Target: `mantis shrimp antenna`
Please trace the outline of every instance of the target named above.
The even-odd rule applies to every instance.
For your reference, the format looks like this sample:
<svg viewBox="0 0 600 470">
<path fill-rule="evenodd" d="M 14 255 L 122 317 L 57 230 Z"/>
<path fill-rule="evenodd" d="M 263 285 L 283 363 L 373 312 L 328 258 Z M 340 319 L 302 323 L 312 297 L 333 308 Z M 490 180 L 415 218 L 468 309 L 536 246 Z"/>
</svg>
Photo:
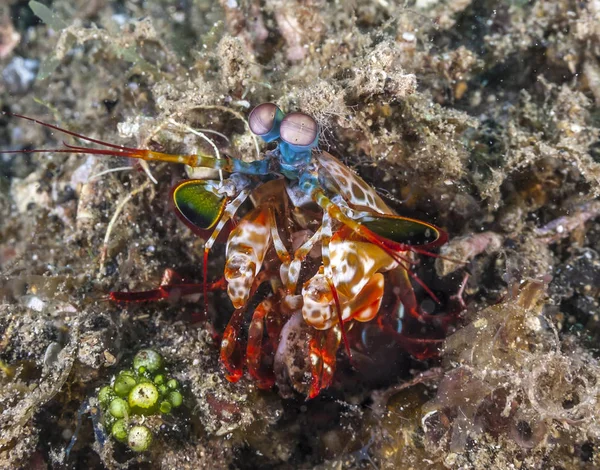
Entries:
<svg viewBox="0 0 600 470">
<path fill-rule="evenodd" d="M 71 145 L 63 142 L 64 147 L 51 149 L 28 149 L 0 151 L 0 154 L 62 153 L 98 155 L 134 158 L 147 161 L 158 161 L 183 164 L 188 166 L 208 168 L 230 172 L 239 172 L 256 175 L 264 175 L 270 173 L 267 162 L 263 161 L 246 162 L 229 157 L 223 158 L 217 158 L 204 154 L 192 154 L 188 155 L 172 154 L 154 151 L 147 149 L 122 146 L 89 137 L 45 122 L 37 119 L 14 113 L 2 112 L 2 114 L 30 121 L 42 126 L 77 138 L 82 140 L 106 147 L 106 149 L 101 149 Z"/>
</svg>

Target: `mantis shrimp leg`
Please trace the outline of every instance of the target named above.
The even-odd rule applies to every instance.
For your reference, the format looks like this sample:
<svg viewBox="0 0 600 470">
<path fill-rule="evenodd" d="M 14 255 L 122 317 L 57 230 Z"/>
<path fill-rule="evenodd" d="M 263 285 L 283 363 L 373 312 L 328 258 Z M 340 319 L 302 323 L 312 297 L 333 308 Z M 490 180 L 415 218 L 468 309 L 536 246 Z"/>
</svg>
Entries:
<svg viewBox="0 0 600 470">
<path fill-rule="evenodd" d="M 259 388 L 265 389 L 269 389 L 275 384 L 275 378 L 272 369 L 265 373 L 262 367 L 262 360 L 265 355 L 263 340 L 265 327 L 265 323 L 269 314 L 276 311 L 276 306 L 271 298 L 267 298 L 260 303 L 255 310 L 248 331 L 248 339 L 246 355 L 246 362 L 248 370 L 251 376 L 257 380 Z"/>
<path fill-rule="evenodd" d="M 236 309 L 232 315 L 223 334 L 221 345 L 220 354 L 221 361 L 226 371 L 226 378 L 231 382 L 236 382 L 243 376 L 244 354 L 242 347 L 242 343 L 240 340 L 240 332 L 244 319 L 244 315 L 247 309 L 247 304 L 243 304 L 241 307 Z M 248 297 L 252 297 L 262 283 L 269 280 L 272 276 L 270 273 L 263 271 L 258 274 L 254 280 Z"/>
<path fill-rule="evenodd" d="M 336 360 L 336 353 L 339 347 L 342 336 L 342 326 L 338 324 L 327 330 L 316 330 L 309 343 L 309 357 L 311 364 L 311 383 L 308 395 L 309 400 L 316 397 L 321 390 L 326 388 L 331 384 L 335 370 Z"/>
<path fill-rule="evenodd" d="M 211 249 L 225 225 L 235 214 L 239 208 L 250 194 L 250 189 L 243 189 L 237 197 L 226 205 L 222 215 L 218 222 L 209 239 L 205 242 L 203 260 L 203 278 L 207 287 L 206 281 L 208 276 L 208 256 Z M 204 291 L 205 307 L 206 312 L 206 307 L 207 289 Z M 239 309 L 239 305 L 235 307 Z"/>
</svg>

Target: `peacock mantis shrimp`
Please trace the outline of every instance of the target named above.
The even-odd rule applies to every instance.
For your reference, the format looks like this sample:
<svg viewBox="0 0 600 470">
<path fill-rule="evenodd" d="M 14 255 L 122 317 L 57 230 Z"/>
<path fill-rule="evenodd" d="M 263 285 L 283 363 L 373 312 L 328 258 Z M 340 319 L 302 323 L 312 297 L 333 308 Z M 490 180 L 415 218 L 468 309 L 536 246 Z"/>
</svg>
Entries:
<svg viewBox="0 0 600 470">
<path fill-rule="evenodd" d="M 2 153 L 53 152 L 113 156 L 174 163 L 219 170 L 230 175 L 224 180 L 187 179 L 175 185 L 170 195 L 176 214 L 192 230 L 205 238 L 202 286 L 168 281 L 155 290 L 141 292 L 112 292 L 109 297 L 116 301 L 141 301 L 168 298 L 175 289 L 180 293 L 203 292 L 205 306 L 208 291 L 225 288 L 235 310 L 223 334 L 220 356 L 229 381 L 237 381 L 242 377 L 244 364 L 261 389 L 274 386 L 273 363 L 279 343 L 284 339 L 286 323 L 301 316 L 310 329 L 307 351 L 310 376 L 309 387 L 296 386 L 313 398 L 330 385 L 336 365 L 336 353 L 342 341 L 350 357 L 350 344 L 345 329 L 354 322 L 369 322 L 376 317 L 381 305 L 386 279 L 393 284 L 398 300 L 407 316 L 420 322 L 429 320 L 417 305 L 411 279 L 418 283 L 435 299 L 434 295 L 411 270 L 415 254 L 431 255 L 430 250 L 447 242 L 447 233 L 429 223 L 396 215 L 370 186 L 333 156 L 318 148 L 319 126 L 313 118 L 301 112 L 284 113 L 273 103 L 264 103 L 253 109 L 248 120 L 251 131 L 265 141 L 277 144 L 262 160 L 247 162 L 227 156 L 213 157 L 206 154 L 180 155 L 117 145 L 87 137 L 26 116 L 11 115 L 104 147 L 100 148 L 76 146 L 64 143 L 64 148 L 7 151 Z M 227 234 L 224 280 L 208 283 L 207 261 L 209 253 L 221 234 Z M 252 315 L 244 352 L 240 332 L 248 306 L 259 286 L 268 280 L 272 293 L 259 302 Z M 254 208 L 240 218 L 238 211 L 247 199 L 253 200 Z M 302 224 L 307 215 L 317 225 L 310 231 Z M 320 246 L 320 255 L 310 261 L 311 256 Z M 293 246 L 300 233 L 304 238 Z M 378 322 L 383 326 L 387 319 L 381 318 Z"/>
</svg>

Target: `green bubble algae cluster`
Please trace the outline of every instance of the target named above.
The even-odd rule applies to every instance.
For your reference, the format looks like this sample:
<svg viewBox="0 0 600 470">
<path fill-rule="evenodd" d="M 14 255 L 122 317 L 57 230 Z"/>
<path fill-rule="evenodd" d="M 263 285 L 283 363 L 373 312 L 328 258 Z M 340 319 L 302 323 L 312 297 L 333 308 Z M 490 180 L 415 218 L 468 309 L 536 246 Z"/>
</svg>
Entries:
<svg viewBox="0 0 600 470">
<path fill-rule="evenodd" d="M 112 385 L 106 385 L 99 390 L 98 399 L 100 403 L 105 428 L 113 438 L 120 442 L 127 444 L 130 449 L 136 452 L 141 452 L 149 450 L 153 439 L 153 432 L 143 421 L 139 422 L 138 417 L 145 417 L 170 414 L 174 409 L 180 407 L 183 402 L 183 398 L 178 380 L 168 376 L 164 368 L 163 359 L 159 353 L 150 349 L 145 349 L 140 351 L 134 356 L 132 369 L 123 370 L 116 376 Z"/>
</svg>

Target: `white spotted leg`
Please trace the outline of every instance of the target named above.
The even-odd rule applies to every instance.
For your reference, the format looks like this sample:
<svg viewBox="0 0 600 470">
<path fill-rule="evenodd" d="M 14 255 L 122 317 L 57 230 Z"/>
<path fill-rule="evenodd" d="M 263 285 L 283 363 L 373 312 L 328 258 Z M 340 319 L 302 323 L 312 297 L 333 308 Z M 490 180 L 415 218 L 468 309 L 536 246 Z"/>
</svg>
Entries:
<svg viewBox="0 0 600 470">
<path fill-rule="evenodd" d="M 219 235 L 226 224 L 235 214 L 239 208 L 248 197 L 251 191 L 249 188 L 245 188 L 236 197 L 225 206 L 223 213 L 209 239 L 205 242 L 203 258 L 203 283 L 204 287 L 203 291 L 204 299 L 204 309 L 206 315 L 207 313 L 207 301 L 208 285 L 207 281 L 208 273 L 208 255 Z"/>
<path fill-rule="evenodd" d="M 314 317 L 314 311 L 323 312 L 329 312 L 333 303 L 336 313 L 337 324 L 333 322 L 321 329 L 317 329 L 313 334 L 309 344 L 309 355 L 312 377 L 309 398 L 317 396 L 320 390 L 328 387 L 332 380 L 336 364 L 336 352 L 342 339 L 349 359 L 352 363 L 351 353 L 343 323 L 341 302 L 334 284 L 330 256 L 330 243 L 332 236 L 332 219 L 325 212 L 321 228 L 322 260 L 323 264 L 317 274 L 304 285 L 302 294 L 303 298 L 302 312 L 305 319 L 309 313 Z"/>
<path fill-rule="evenodd" d="M 250 291 L 254 281 L 261 269 L 265 256 L 270 244 L 270 225 L 268 217 L 268 207 L 262 206 L 253 210 L 242 218 L 230 234 L 226 246 L 226 262 L 224 270 L 224 276 L 228 283 L 227 292 L 235 308 L 240 308 L 245 305 L 250 297 Z"/>
</svg>

